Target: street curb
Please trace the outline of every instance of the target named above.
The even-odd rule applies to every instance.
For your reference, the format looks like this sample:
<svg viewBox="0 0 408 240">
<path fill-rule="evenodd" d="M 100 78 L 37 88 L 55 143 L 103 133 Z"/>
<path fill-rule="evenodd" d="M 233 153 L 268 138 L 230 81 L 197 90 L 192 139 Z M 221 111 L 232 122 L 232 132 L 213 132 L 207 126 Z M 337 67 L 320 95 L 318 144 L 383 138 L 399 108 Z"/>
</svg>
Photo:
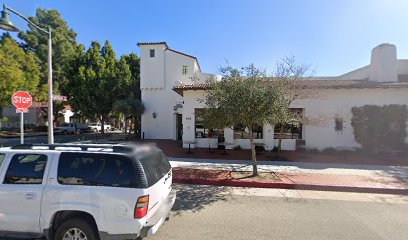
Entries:
<svg viewBox="0 0 408 240">
<path fill-rule="evenodd" d="M 182 178 L 178 177 L 174 177 L 173 180 L 174 183 L 185 184 L 206 185 L 225 186 L 242 187 L 265 188 L 287 189 L 304 190 L 326 191 L 345 192 L 366 193 L 387 194 L 404 195 L 408 195 L 408 189 L 400 189 L 378 188 L 357 187 L 343 186 L 318 185 L 306 184 L 288 183 L 266 182 L 249 181 L 235 180 L 225 180 L 203 179 Z"/>
<path fill-rule="evenodd" d="M 9 136 L 5 135 L 6 136 L 1 136 L 0 139 L 7 139 L 16 138 L 20 138 L 20 135 L 13 135 Z M 26 134 L 25 133 L 24 138 L 36 137 L 43 136 L 47 136 L 47 133 L 43 134 L 29 135 Z"/>
</svg>

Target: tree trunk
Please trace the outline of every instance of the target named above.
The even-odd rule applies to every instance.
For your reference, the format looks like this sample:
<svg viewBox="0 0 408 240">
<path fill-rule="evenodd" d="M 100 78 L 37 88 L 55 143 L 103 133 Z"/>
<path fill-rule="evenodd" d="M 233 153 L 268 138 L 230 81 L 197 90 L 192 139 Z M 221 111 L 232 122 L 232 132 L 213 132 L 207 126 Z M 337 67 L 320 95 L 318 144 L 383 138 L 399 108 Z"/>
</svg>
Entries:
<svg viewBox="0 0 408 240">
<path fill-rule="evenodd" d="M 129 125 L 129 130 L 128 135 L 130 136 L 132 132 L 133 128 L 133 117 L 130 118 L 130 124 L 129 122 L 130 127 Z"/>
<path fill-rule="evenodd" d="M 126 116 L 123 116 L 124 120 L 123 118 L 123 122 L 124 134 L 127 134 L 127 121 Z"/>
<path fill-rule="evenodd" d="M 251 149 L 252 160 L 253 170 L 253 176 L 257 176 L 258 174 L 257 166 L 256 153 L 255 147 L 253 139 L 253 135 L 252 127 L 249 127 L 249 134 Z"/>
<path fill-rule="evenodd" d="M 105 117 L 102 115 L 101 116 L 101 133 L 104 134 L 105 133 L 104 124 Z"/>
<path fill-rule="evenodd" d="M 281 125 L 279 133 L 278 146 L 278 157 L 280 157 L 281 147 L 282 143 L 283 129 L 283 125 Z"/>
<path fill-rule="evenodd" d="M 1 106 L 0 108 L 0 130 L 1 132 L 3 125 L 2 127 L 3 121 L 3 116 L 2 112 L 3 108 Z"/>
<path fill-rule="evenodd" d="M 137 135 L 140 140 L 141 138 L 141 118 L 138 114 L 138 116 L 136 116 L 136 120 L 137 126 L 138 135 Z"/>
</svg>

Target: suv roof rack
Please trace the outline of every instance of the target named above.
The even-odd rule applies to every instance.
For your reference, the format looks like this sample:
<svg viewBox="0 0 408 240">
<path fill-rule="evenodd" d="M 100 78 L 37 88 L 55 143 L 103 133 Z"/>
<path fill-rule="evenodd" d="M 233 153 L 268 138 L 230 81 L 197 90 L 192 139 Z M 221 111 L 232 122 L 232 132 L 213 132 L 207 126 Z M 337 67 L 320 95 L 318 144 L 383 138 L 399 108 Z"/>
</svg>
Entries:
<svg viewBox="0 0 408 240">
<path fill-rule="evenodd" d="M 57 148 L 63 148 L 61 147 L 70 148 L 79 148 L 83 151 L 87 151 L 90 148 L 112 149 L 113 152 L 122 152 L 122 153 L 126 152 L 130 152 L 134 150 L 135 148 L 131 146 L 127 145 L 123 145 L 103 144 L 19 144 L 21 145 L 16 145 L 10 148 L 13 149 L 32 149 L 35 147 L 48 147 L 49 150 L 54 150 Z"/>
</svg>

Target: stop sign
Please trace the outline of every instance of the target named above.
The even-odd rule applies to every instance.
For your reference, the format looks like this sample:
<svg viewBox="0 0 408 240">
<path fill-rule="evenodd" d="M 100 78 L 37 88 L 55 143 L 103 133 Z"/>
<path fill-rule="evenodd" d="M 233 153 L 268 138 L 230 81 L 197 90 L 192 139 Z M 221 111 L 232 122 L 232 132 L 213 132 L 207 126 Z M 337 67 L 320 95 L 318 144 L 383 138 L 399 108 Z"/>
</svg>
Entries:
<svg viewBox="0 0 408 240">
<path fill-rule="evenodd" d="M 18 91 L 12 95 L 12 104 L 18 109 L 28 109 L 32 104 L 32 98 L 30 94 L 28 92 L 24 91 Z"/>
</svg>

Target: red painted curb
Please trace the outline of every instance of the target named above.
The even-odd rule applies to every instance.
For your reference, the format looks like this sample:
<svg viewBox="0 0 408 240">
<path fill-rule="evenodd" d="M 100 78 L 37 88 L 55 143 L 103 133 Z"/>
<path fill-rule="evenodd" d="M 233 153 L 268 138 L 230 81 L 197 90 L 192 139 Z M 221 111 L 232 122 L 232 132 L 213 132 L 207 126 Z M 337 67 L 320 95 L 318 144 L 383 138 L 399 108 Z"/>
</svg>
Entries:
<svg viewBox="0 0 408 240">
<path fill-rule="evenodd" d="M 208 185 L 223 186 L 246 187 L 263 188 L 291 189 L 304 190 L 328 191 L 345 192 L 370 193 L 389 194 L 408 195 L 408 189 L 399 189 L 377 188 L 357 187 L 341 186 L 319 185 L 304 184 L 288 183 L 266 182 L 247 181 L 237 180 L 226 180 L 204 179 L 197 179 L 187 178 L 173 177 L 173 183 L 186 184 Z"/>
</svg>

